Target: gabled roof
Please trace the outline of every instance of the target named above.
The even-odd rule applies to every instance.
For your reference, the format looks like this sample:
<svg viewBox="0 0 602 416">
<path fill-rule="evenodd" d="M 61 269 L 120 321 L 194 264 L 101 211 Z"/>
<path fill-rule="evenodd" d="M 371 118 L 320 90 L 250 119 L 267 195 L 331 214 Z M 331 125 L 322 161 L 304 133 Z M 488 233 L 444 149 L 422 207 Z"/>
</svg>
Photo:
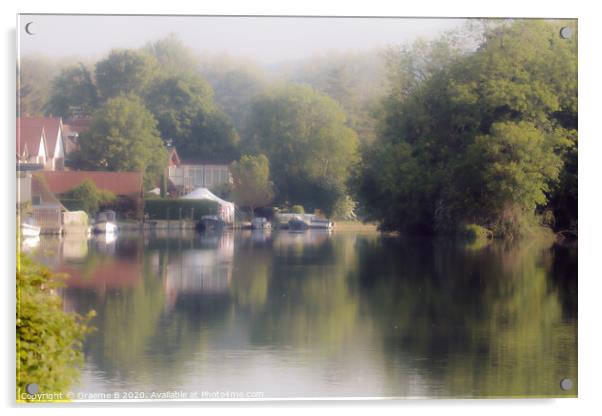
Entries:
<svg viewBox="0 0 602 416">
<path fill-rule="evenodd" d="M 99 189 L 109 191 L 117 195 L 133 197 L 137 197 L 141 195 L 143 187 L 143 175 L 139 172 L 116 172 L 94 171 L 43 171 L 38 173 L 45 179 L 43 180 L 51 192 L 58 195 L 69 191 L 77 187 L 87 179 L 91 180 Z"/>
<path fill-rule="evenodd" d="M 17 126 L 21 125 L 22 128 L 37 128 L 42 127 L 46 134 L 46 144 L 48 152 L 48 156 L 51 157 L 55 154 L 55 149 L 59 135 L 62 137 L 62 123 L 61 118 L 53 117 L 20 117 L 17 121 Z"/>
<path fill-rule="evenodd" d="M 168 148 L 169 155 L 168 164 L 170 166 L 177 166 L 181 164 L 181 162 L 178 154 L 175 147 L 172 147 Z"/>
<path fill-rule="evenodd" d="M 28 156 L 38 155 L 41 144 L 43 146 L 47 156 L 48 154 L 45 133 L 43 126 L 23 124 L 17 121 L 16 135 L 16 149 L 18 156 L 24 156 L 26 152 Z"/>
</svg>

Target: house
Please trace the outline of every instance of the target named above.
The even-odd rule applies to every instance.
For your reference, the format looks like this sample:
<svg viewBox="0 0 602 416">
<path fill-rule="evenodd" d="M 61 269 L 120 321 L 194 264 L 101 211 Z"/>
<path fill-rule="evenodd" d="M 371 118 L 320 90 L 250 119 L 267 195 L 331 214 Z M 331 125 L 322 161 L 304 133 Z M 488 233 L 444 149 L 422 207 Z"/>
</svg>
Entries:
<svg viewBox="0 0 602 416">
<path fill-rule="evenodd" d="M 61 118 L 53 117 L 19 117 L 17 120 L 17 151 L 24 161 L 31 162 L 30 158 L 36 152 L 30 148 L 34 143 L 38 143 L 42 139 L 45 143 L 45 148 L 43 152 L 41 150 L 41 145 L 36 146 L 38 150 L 36 163 L 42 163 L 45 170 L 63 170 L 65 157 L 66 153 L 63 134 L 63 127 Z"/>
<path fill-rule="evenodd" d="M 168 187 L 176 190 L 176 194 L 182 195 L 190 192 L 198 188 L 206 188 L 211 190 L 224 183 L 231 182 L 231 176 L 229 168 L 229 164 L 225 163 L 190 161 L 183 161 L 178 154 L 175 148 L 171 147 L 169 149 L 169 160 L 167 170 L 167 176 L 169 180 Z"/>
<path fill-rule="evenodd" d="M 40 164 L 45 167 L 47 163 L 48 154 L 46 136 L 43 126 L 22 125 L 18 119 L 16 133 L 17 131 L 16 146 L 16 158 L 18 164 Z"/>
</svg>

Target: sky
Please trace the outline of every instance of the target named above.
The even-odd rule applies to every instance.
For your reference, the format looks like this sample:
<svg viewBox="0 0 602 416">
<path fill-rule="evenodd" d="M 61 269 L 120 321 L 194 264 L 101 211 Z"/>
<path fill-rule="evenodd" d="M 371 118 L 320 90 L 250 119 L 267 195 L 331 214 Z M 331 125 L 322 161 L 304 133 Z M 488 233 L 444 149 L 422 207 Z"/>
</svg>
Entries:
<svg viewBox="0 0 602 416">
<path fill-rule="evenodd" d="M 172 33 L 176 34 L 186 45 L 198 53 L 222 54 L 254 60 L 261 65 L 268 65 L 326 54 L 331 51 L 346 52 L 358 52 L 411 41 L 419 37 L 433 38 L 443 31 L 459 27 L 465 22 L 461 19 L 390 18 L 331 18 L 170 16 L 51 15 L 20 15 L 18 26 L 19 47 L 21 55 L 38 53 L 52 57 L 80 57 L 84 59 L 98 59 L 114 48 L 136 48 Z M 25 26 L 31 22 L 28 29 L 35 34 L 30 35 L 25 32 Z"/>
</svg>

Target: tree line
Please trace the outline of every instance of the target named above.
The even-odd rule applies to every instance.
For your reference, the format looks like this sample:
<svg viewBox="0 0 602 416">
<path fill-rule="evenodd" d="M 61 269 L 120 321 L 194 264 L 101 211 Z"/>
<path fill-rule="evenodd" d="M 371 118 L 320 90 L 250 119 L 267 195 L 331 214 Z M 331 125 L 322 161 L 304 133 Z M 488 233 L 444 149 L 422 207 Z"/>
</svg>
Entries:
<svg viewBox="0 0 602 416">
<path fill-rule="evenodd" d="M 282 70 L 278 78 L 256 67 L 197 57 L 173 35 L 138 49 L 115 49 L 92 67 L 81 64 L 62 69 L 53 79 L 43 112 L 64 117 L 75 107 L 93 115 L 92 128 L 80 140 L 81 151 L 71 160 L 75 167 L 114 170 L 144 171 L 147 185 L 156 184 L 167 162 L 165 144 L 174 144 L 182 158 L 237 163 L 232 170 L 237 191 L 231 194 L 250 208 L 271 204 L 302 206 L 338 216 L 354 209 L 363 219 L 379 222 L 383 230 L 420 234 L 457 233 L 468 226 L 483 227 L 500 236 L 520 236 L 545 225 L 560 229 L 577 229 L 577 32 L 572 22 L 520 20 L 480 22 L 432 40 L 390 48 L 366 65 L 368 55 L 340 56 L 337 62 L 325 58 Z M 573 37 L 564 40 L 559 34 L 561 25 L 573 28 Z M 40 94 L 34 94 L 24 108 L 40 107 Z M 27 84 L 18 90 L 27 93 Z"/>
</svg>

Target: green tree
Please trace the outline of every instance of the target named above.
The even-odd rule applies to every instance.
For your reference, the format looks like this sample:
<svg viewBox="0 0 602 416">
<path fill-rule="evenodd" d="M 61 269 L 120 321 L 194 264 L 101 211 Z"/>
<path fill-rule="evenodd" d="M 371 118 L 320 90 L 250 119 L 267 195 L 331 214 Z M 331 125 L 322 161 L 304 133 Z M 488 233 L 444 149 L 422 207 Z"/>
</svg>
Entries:
<svg viewBox="0 0 602 416">
<path fill-rule="evenodd" d="M 29 400 L 24 394 L 26 385 L 32 383 L 38 384 L 40 393 L 66 393 L 79 376 L 79 371 L 83 363 L 82 344 L 85 334 L 91 330 L 86 324 L 94 315 L 93 310 L 85 316 L 63 311 L 63 299 L 54 292 L 62 283 L 61 276 L 54 274 L 46 268 L 35 263 L 22 253 L 18 259 L 16 276 L 17 292 L 16 339 L 17 353 L 17 400 Z"/>
<path fill-rule="evenodd" d="M 46 113 L 56 116 L 66 117 L 72 115 L 73 107 L 77 107 L 84 113 L 88 114 L 95 110 L 98 106 L 98 94 L 90 72 L 81 62 L 78 66 L 74 66 L 64 69 L 53 79 L 52 84 L 51 95 L 45 106 Z"/>
<path fill-rule="evenodd" d="M 70 210 L 82 210 L 91 216 L 93 216 L 97 213 L 102 205 L 113 201 L 117 197 L 113 193 L 99 189 L 91 180 L 87 179 L 82 182 L 82 183 L 72 190 L 61 195 L 60 198 L 61 202 Z"/>
<path fill-rule="evenodd" d="M 244 145 L 252 151 L 265 154 L 270 161 L 270 167 L 275 186 L 277 200 L 282 203 L 299 203 L 312 210 L 318 207 L 329 214 L 338 200 L 345 196 L 350 167 L 357 157 L 358 140 L 356 133 L 345 125 L 345 114 L 339 105 L 329 97 L 309 87 L 292 85 L 276 88 L 261 96 L 253 103 Z"/>
<path fill-rule="evenodd" d="M 494 228 L 498 235 L 515 236 L 524 232 L 527 224 L 534 224 L 534 214 L 546 206 L 559 181 L 575 131 L 572 120 L 576 118 L 576 39 L 562 40 L 558 34 L 561 23 L 524 20 L 484 27 L 480 43 L 473 49 L 462 47 L 461 37 L 447 36 L 433 42 L 418 42 L 413 47 L 390 51 L 388 58 L 389 92 L 383 101 L 379 117 L 379 139 L 372 148 L 366 148 L 354 182 L 356 191 L 367 218 L 381 221 L 383 228 L 422 233 L 454 232 L 458 225 L 471 223 Z"/>
<path fill-rule="evenodd" d="M 121 95 L 107 101 L 102 108 L 94 113 L 91 128 L 80 138 L 80 167 L 114 171 L 135 171 L 144 173 L 145 185 L 150 186 L 156 182 L 167 163 L 167 154 L 161 138 L 156 128 L 156 122 L 153 116 L 145 107 L 139 97 Z"/>
<path fill-rule="evenodd" d="M 159 68 L 156 59 L 151 55 L 142 51 L 127 49 L 113 49 L 108 56 L 108 57 L 98 62 L 95 68 L 96 81 L 99 95 L 104 100 L 123 94 L 132 94 L 142 95 L 146 89 L 158 75 Z"/>
<path fill-rule="evenodd" d="M 249 68 L 249 66 L 224 67 L 216 64 L 216 68 L 203 66 L 203 74 L 213 87 L 214 93 L 215 105 L 228 116 L 237 131 L 243 134 L 249 114 L 249 110 L 252 102 L 266 87 L 266 83 L 264 77 L 257 69 Z"/>
<path fill-rule="evenodd" d="M 232 195 L 235 201 L 239 206 L 248 207 L 252 216 L 254 216 L 254 208 L 265 206 L 271 202 L 274 196 L 273 187 L 270 177 L 269 161 L 265 155 L 260 154 L 256 156 L 246 155 L 242 156 L 240 160 L 232 164 L 230 168 L 233 180 L 233 188 Z"/>
<path fill-rule="evenodd" d="M 148 107 L 158 121 L 158 128 L 163 138 L 171 140 L 177 148 L 179 153 L 185 155 L 189 158 L 201 158 L 209 160 L 231 161 L 238 156 L 238 137 L 230 122 L 215 106 L 213 102 L 213 92 L 209 84 L 198 75 L 182 77 L 168 77 L 156 82 L 150 86 L 146 95 L 146 100 Z"/>
</svg>

